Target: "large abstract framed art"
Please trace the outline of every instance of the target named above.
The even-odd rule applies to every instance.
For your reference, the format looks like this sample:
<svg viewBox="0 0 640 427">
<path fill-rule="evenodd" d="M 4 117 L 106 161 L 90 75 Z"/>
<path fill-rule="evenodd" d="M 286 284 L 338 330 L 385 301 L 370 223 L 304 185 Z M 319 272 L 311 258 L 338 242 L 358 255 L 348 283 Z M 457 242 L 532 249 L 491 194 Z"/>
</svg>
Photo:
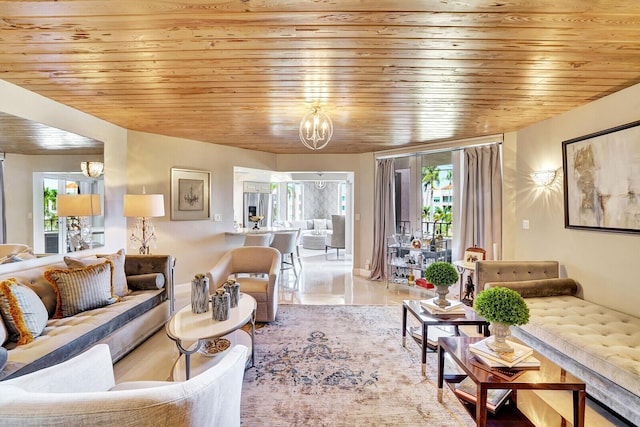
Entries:
<svg viewBox="0 0 640 427">
<path fill-rule="evenodd" d="M 640 233 L 640 121 L 631 123 L 563 142 L 564 195 L 565 215 L 565 227 L 570 228 L 629 233 Z"/>
</svg>

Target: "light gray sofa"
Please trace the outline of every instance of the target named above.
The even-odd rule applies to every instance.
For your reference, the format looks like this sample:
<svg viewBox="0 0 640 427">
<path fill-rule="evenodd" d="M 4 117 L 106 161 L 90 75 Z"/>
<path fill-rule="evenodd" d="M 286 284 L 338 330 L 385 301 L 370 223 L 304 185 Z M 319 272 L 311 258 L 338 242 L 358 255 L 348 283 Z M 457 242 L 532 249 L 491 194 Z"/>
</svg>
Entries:
<svg viewBox="0 0 640 427">
<path fill-rule="evenodd" d="M 477 261 L 475 271 L 478 290 L 496 286 L 508 287 L 515 290 L 523 296 L 530 310 L 530 322 L 526 325 L 512 328 L 512 334 L 587 384 L 586 392 L 594 399 L 629 421 L 636 422 L 640 419 L 640 318 L 629 314 L 623 313 L 577 297 L 580 291 L 579 284 L 570 278 L 559 278 L 559 263 L 555 261 Z"/>
<path fill-rule="evenodd" d="M 309 220 L 292 221 L 288 221 L 284 223 L 285 227 L 299 228 L 301 230 L 301 234 L 324 233 L 329 233 L 332 229 L 332 219 L 307 219 Z"/>
<path fill-rule="evenodd" d="M 131 427 L 181 426 L 202 427 L 229 427 L 240 426 L 241 390 L 247 356 L 247 347 L 238 344 L 229 350 L 215 366 L 185 382 L 138 381 L 115 384 L 111 356 L 107 345 L 99 344 L 76 357 L 60 364 L 11 380 L 0 382 L 0 427 L 19 426 L 63 426 L 67 427 L 108 426 Z"/>
<path fill-rule="evenodd" d="M 56 292 L 44 276 L 46 270 L 53 268 L 68 269 L 66 263 L 61 261 L 36 267 L 14 270 L 9 273 L 0 274 L 0 282 L 10 278 L 15 278 L 36 292 L 47 310 L 49 319 L 43 332 L 30 343 L 21 345 L 8 341 L 2 344 L 8 351 L 8 363 L 0 372 L 0 380 L 18 377 L 70 359 L 98 343 L 108 344 L 114 362 L 120 359 L 150 336 L 163 327 L 173 311 L 173 257 L 168 255 L 126 255 L 124 261 L 124 270 L 131 293 L 122 297 L 119 302 L 99 308 L 81 312 L 69 317 L 53 318 L 56 311 Z"/>
</svg>

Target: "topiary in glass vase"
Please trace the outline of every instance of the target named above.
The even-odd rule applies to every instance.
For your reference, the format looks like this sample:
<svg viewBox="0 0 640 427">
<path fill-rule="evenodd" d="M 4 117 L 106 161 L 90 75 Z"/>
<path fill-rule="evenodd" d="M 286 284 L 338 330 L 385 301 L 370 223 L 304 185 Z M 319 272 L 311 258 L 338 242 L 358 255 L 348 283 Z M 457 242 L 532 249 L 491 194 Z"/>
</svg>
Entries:
<svg viewBox="0 0 640 427">
<path fill-rule="evenodd" d="M 439 296 L 433 302 L 443 309 L 451 304 L 446 298 L 450 286 L 458 281 L 459 276 L 455 267 L 450 263 L 438 261 L 431 264 L 425 269 L 424 276 L 426 280 L 436 286 L 436 292 Z"/>
<path fill-rule="evenodd" d="M 503 287 L 493 287 L 481 291 L 476 297 L 474 304 L 475 311 L 491 323 L 490 329 L 494 338 L 493 342 L 489 342 L 488 345 L 491 349 L 497 352 L 512 352 L 515 350 L 505 340 L 510 334 L 510 326 L 515 325 L 523 325 L 529 322 L 529 309 L 525 301 L 520 294 L 511 289 Z"/>
</svg>

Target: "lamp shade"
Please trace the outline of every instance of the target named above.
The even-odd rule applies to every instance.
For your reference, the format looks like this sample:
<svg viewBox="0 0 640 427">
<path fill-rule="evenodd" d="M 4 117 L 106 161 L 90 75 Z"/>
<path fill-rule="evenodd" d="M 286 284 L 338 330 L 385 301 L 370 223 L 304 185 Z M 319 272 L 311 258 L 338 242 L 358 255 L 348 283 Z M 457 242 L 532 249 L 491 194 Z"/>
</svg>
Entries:
<svg viewBox="0 0 640 427">
<path fill-rule="evenodd" d="M 164 198 L 162 194 L 142 194 L 138 195 L 130 194 L 124 194 L 124 216 L 129 217 L 161 217 L 165 215 L 164 208 Z"/>
<path fill-rule="evenodd" d="M 100 198 L 98 194 L 82 194 L 80 195 L 57 195 L 57 200 L 56 204 L 57 208 L 57 214 L 59 217 L 78 216 L 95 216 L 101 214 L 101 209 Z"/>
</svg>

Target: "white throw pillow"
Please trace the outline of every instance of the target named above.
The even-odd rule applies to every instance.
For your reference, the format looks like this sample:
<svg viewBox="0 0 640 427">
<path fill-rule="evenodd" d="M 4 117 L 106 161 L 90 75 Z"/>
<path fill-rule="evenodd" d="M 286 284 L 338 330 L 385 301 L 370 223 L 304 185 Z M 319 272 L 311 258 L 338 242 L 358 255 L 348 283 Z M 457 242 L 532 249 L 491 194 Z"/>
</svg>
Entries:
<svg viewBox="0 0 640 427">
<path fill-rule="evenodd" d="M 327 229 L 326 220 L 324 219 L 313 219 L 313 229 L 316 230 L 325 230 Z"/>
</svg>

